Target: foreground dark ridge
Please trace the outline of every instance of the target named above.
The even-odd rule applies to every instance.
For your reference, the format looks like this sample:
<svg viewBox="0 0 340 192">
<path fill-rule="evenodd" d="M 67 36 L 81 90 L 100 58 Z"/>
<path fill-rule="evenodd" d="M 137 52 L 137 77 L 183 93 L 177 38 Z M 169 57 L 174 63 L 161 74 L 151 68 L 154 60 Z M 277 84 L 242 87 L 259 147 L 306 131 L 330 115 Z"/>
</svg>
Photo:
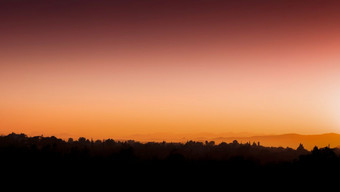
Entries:
<svg viewBox="0 0 340 192">
<path fill-rule="evenodd" d="M 108 173 L 115 173 L 109 177 L 136 175 L 143 178 L 148 175 L 156 179 L 161 175 L 171 175 L 176 174 L 178 178 L 194 177 L 212 175 L 227 173 L 223 178 L 233 175 L 255 174 L 270 180 L 273 175 L 282 177 L 286 175 L 290 177 L 309 177 L 321 172 L 326 173 L 333 171 L 340 170 L 340 159 L 338 149 L 324 148 L 315 148 L 311 151 L 305 150 L 301 144 L 297 149 L 277 147 L 264 147 L 257 143 L 249 143 L 241 144 L 236 141 L 229 143 L 222 143 L 217 145 L 213 142 L 198 142 L 190 141 L 186 143 L 143 143 L 132 141 L 115 141 L 110 139 L 102 141 L 92 141 L 82 137 L 77 140 L 64 141 L 55 137 L 28 137 L 24 134 L 17 134 L 13 133 L 6 136 L 0 136 L 0 165 L 6 165 L 2 170 L 3 174 L 20 176 L 30 173 L 37 173 L 43 177 L 47 176 L 80 177 L 87 175 L 99 175 Z"/>
<path fill-rule="evenodd" d="M 53 137 L 45 137 L 41 136 L 29 137 L 24 134 L 17 134 L 13 133 L 6 136 L 0 136 L 0 143 L 1 153 L 14 152 L 10 155 L 27 155 L 32 158 L 36 155 L 45 157 L 46 156 L 52 155 L 62 159 L 85 158 L 85 159 L 100 158 L 106 158 L 114 160 L 137 160 L 141 161 L 156 160 L 196 161 L 226 161 L 235 158 L 240 158 L 262 164 L 271 163 L 288 162 L 296 160 L 302 155 L 308 155 L 312 153 L 305 149 L 301 143 L 297 149 L 278 147 L 267 147 L 261 146 L 259 142 L 247 143 L 242 144 L 235 140 L 230 143 L 223 142 L 217 145 L 212 141 L 199 142 L 191 141 L 184 143 L 169 143 L 163 142 L 159 143 L 155 142 L 142 143 L 131 140 L 127 141 L 116 141 L 111 139 L 105 140 L 98 140 L 94 141 L 81 137 L 77 140 L 70 139 L 67 141 Z M 335 149 L 321 149 L 324 150 L 329 150 L 335 153 Z"/>
</svg>

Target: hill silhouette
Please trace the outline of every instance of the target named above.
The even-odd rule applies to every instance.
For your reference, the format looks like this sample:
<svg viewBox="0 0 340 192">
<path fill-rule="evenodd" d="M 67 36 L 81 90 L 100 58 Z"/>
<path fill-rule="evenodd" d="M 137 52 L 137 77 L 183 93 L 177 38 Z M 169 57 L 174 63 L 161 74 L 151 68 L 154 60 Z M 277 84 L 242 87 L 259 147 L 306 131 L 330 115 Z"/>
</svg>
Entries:
<svg viewBox="0 0 340 192">
<path fill-rule="evenodd" d="M 111 139 L 94 141 L 81 137 L 76 140 L 71 139 L 67 141 L 54 137 L 45 137 L 39 136 L 29 137 L 24 134 L 17 134 L 13 133 L 6 136 L 0 136 L 0 164 L 4 166 L 1 172 L 9 178 L 24 179 L 39 179 L 43 180 L 47 178 L 72 180 L 76 178 L 84 181 L 120 180 L 143 181 L 162 182 L 169 183 L 174 179 L 179 181 L 214 182 L 225 180 L 232 183 L 242 177 L 244 182 L 253 182 L 263 180 L 274 182 L 280 182 L 279 178 L 293 181 L 298 181 L 300 177 L 313 179 L 329 175 L 330 171 L 340 170 L 340 163 L 339 150 L 335 148 L 315 148 L 310 151 L 305 149 L 301 143 L 296 149 L 279 147 L 265 147 L 258 143 L 240 143 L 236 140 L 230 143 L 223 142 L 217 145 L 214 141 L 177 143 L 157 142 L 142 143 L 131 140 L 127 141 L 116 141 Z M 256 175 L 256 177 L 248 177 L 248 175 Z"/>
</svg>

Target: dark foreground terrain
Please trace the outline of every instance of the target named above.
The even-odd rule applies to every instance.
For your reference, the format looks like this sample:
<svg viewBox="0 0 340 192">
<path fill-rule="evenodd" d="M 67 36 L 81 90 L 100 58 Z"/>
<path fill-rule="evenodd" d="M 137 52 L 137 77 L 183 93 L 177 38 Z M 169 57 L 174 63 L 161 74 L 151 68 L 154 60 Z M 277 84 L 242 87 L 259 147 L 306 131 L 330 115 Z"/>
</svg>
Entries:
<svg viewBox="0 0 340 192">
<path fill-rule="evenodd" d="M 78 183 L 83 186 L 89 185 L 99 182 L 106 184 L 118 185 L 127 182 L 124 187 L 138 187 L 137 183 L 148 186 L 154 186 L 162 183 L 165 188 L 177 185 L 193 185 L 197 187 L 202 185 L 227 186 L 242 182 L 249 184 L 240 187 L 244 187 L 250 184 L 257 185 L 268 182 L 284 186 L 288 183 L 300 183 L 304 180 L 308 181 L 308 185 L 325 180 L 336 179 L 340 169 L 340 158 L 338 154 L 338 149 L 324 148 L 319 149 L 315 147 L 312 151 L 306 151 L 301 144 L 297 149 L 264 147 L 257 143 L 249 143 L 241 144 L 236 141 L 229 143 L 222 143 L 217 145 L 213 142 L 205 142 L 205 143 L 189 141 L 183 144 L 179 143 L 141 143 L 133 141 L 120 142 L 112 140 L 92 141 L 82 138 L 75 140 L 70 139 L 66 141 L 53 137 L 27 137 L 25 134 L 12 134 L 0 137 L 0 152 L 1 174 L 9 181 L 20 181 L 51 183 L 61 185 L 69 182 L 73 184 Z"/>
</svg>

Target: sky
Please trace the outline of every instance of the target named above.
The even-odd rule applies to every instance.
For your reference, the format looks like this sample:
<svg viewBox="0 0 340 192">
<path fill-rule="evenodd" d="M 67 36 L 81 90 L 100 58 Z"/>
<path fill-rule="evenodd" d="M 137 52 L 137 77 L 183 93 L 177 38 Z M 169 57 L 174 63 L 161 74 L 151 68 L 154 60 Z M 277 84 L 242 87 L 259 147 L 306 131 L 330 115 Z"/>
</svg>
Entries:
<svg viewBox="0 0 340 192">
<path fill-rule="evenodd" d="M 193 135 L 263 135 L 293 133 L 305 134 L 340 133 L 340 22 L 339 1 L 321 0 L 133 0 L 1 0 L 0 8 L 0 133 L 22 132 L 31 135 L 55 135 L 63 138 L 84 136 L 94 138 L 131 138 L 135 135 Z"/>
</svg>

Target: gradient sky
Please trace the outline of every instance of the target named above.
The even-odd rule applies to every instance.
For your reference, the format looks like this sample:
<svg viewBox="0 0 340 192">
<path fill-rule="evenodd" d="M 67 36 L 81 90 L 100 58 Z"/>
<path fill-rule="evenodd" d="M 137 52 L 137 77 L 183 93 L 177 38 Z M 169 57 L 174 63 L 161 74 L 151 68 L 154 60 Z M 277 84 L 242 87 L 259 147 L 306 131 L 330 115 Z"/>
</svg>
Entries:
<svg viewBox="0 0 340 192">
<path fill-rule="evenodd" d="M 118 138 L 131 135 L 164 133 L 181 134 L 212 133 L 217 134 L 230 133 L 273 134 L 293 133 L 314 134 L 340 131 L 340 1 L 323 0 L 132 0 L 1 0 L 0 5 L 0 133 L 21 132 L 33 135 L 53 135 L 64 137 Z"/>
</svg>

